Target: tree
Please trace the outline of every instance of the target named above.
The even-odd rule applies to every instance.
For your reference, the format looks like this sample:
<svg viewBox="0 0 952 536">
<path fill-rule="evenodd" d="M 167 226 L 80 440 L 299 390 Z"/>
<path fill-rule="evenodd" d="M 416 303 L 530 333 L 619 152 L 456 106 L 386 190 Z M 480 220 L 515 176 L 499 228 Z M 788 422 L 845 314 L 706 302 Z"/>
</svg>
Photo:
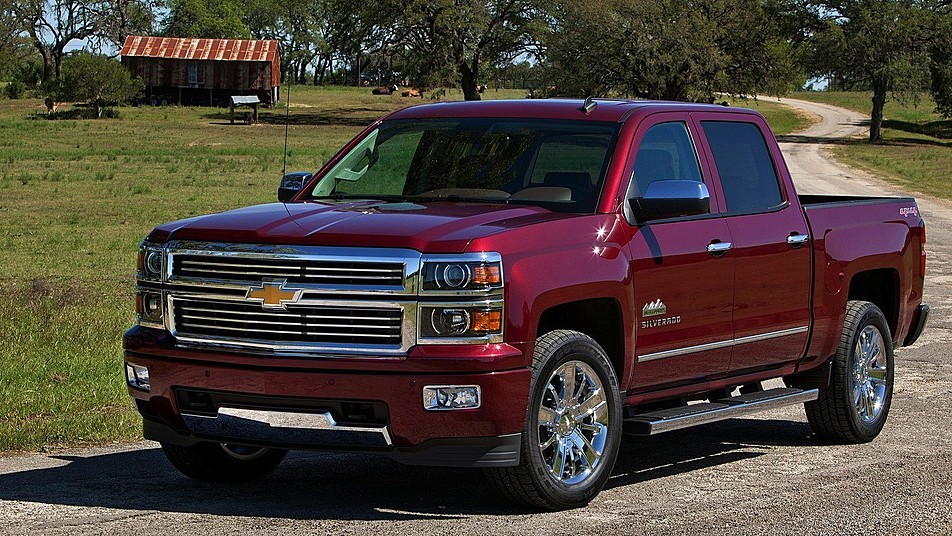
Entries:
<svg viewBox="0 0 952 536">
<path fill-rule="evenodd" d="M 81 40 L 94 35 L 101 29 L 103 15 L 108 12 L 109 4 L 107 0 L 12 0 L 12 12 L 20 21 L 23 31 L 27 34 L 43 60 L 43 81 L 47 82 L 60 76 L 66 46 L 75 40 Z"/>
<path fill-rule="evenodd" d="M 252 0 L 246 4 L 245 20 L 254 38 L 275 40 L 280 43 L 282 77 L 301 83 L 305 82 L 307 68 L 319 55 L 328 51 L 326 33 L 328 4 L 327 0 L 289 0 L 277 3 L 272 0 Z"/>
<path fill-rule="evenodd" d="M 664 100 L 713 100 L 718 92 L 755 95 L 765 92 L 781 93 L 802 77 L 798 70 L 794 52 L 795 43 L 778 22 L 783 2 L 773 2 L 770 12 L 760 0 L 703 0 L 687 3 L 676 0 L 592 0 L 585 2 L 562 0 L 551 9 L 552 30 L 545 42 L 550 70 L 550 81 L 559 93 L 577 96 L 614 94 Z"/>
<path fill-rule="evenodd" d="M 158 13 L 160 8 L 161 0 L 110 0 L 105 14 L 102 18 L 99 30 L 94 37 L 97 42 L 112 49 L 117 50 L 121 48 L 126 38 L 130 35 L 151 35 L 155 33 Z"/>
<path fill-rule="evenodd" d="M 930 50 L 931 62 L 930 61 L 931 86 L 932 94 L 937 106 L 936 107 L 937 112 L 948 118 L 952 118 L 952 3 L 937 10 L 936 15 L 936 25 Z"/>
<path fill-rule="evenodd" d="M 213 38 L 250 38 L 250 30 L 243 18 L 245 11 L 242 3 L 235 0 L 170 0 L 168 13 L 164 20 L 162 34 L 171 37 Z"/>
<path fill-rule="evenodd" d="M 480 100 L 478 89 L 484 67 L 510 61 L 523 54 L 533 51 L 540 20 L 537 0 L 404 0 L 395 2 L 390 9 L 399 9 L 401 14 L 399 39 L 405 45 L 410 57 L 408 64 L 419 78 L 430 79 L 450 74 L 447 68 L 459 77 L 459 81 L 465 100 Z"/>
<path fill-rule="evenodd" d="M 814 51 L 811 70 L 818 76 L 830 75 L 849 80 L 872 90 L 871 120 L 869 142 L 876 142 L 882 139 L 883 110 L 889 95 L 899 99 L 916 98 L 918 91 L 929 87 L 929 46 L 932 36 L 931 12 L 918 0 L 834 0 L 814 2 L 815 7 L 822 20 L 822 26 L 814 36 Z"/>
<path fill-rule="evenodd" d="M 141 95 L 145 85 L 140 78 L 133 79 L 126 68 L 117 61 L 103 56 L 83 52 L 68 56 L 63 63 L 62 79 L 50 89 L 54 100 L 71 100 L 88 103 L 94 107 L 97 118 L 101 117 L 105 106 L 110 103 L 119 103 L 126 102 Z"/>
</svg>

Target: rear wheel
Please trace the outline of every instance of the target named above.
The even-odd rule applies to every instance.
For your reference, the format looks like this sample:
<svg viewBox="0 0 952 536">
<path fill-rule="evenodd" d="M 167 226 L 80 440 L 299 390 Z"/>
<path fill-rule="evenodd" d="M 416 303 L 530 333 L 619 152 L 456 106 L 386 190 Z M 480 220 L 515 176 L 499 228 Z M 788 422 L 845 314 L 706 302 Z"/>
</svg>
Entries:
<svg viewBox="0 0 952 536">
<path fill-rule="evenodd" d="M 166 456 L 174 467 L 186 476 L 200 480 L 242 482 L 261 479 L 271 473 L 283 460 L 287 453 L 286 450 L 263 447 L 256 447 L 226 443 L 202 442 L 189 446 L 182 446 L 163 443 L 162 448 Z"/>
<path fill-rule="evenodd" d="M 863 301 L 849 301 L 839 347 L 834 357 L 830 385 L 820 391 L 818 399 L 805 404 L 806 413 L 812 429 L 820 437 L 848 443 L 861 443 L 870 441 L 876 437 L 884 427 L 891 403 L 894 380 L 894 363 L 893 346 L 887 320 L 879 308 L 872 303 Z"/>
<path fill-rule="evenodd" d="M 533 361 L 533 375 L 526 426 L 523 432 L 519 466 L 487 470 L 490 478 L 498 489 L 513 500 L 533 507 L 551 510 L 574 508 L 584 506 L 600 492 L 611 473 L 619 450 L 622 420 L 621 399 L 618 382 L 610 362 L 603 349 L 587 335 L 569 330 L 557 330 L 545 334 L 537 340 Z"/>
</svg>

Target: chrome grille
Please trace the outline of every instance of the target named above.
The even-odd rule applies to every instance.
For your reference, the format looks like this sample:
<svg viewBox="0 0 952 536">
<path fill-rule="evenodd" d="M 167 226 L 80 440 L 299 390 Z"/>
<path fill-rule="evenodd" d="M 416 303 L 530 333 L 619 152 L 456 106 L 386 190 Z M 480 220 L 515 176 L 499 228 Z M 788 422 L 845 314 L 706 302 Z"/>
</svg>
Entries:
<svg viewBox="0 0 952 536">
<path fill-rule="evenodd" d="M 248 340 L 269 341 L 281 343 L 301 343 L 325 345 L 382 345 L 398 347 L 402 345 L 402 331 L 403 309 L 395 307 L 349 307 L 333 306 L 289 305 L 286 310 L 264 310 L 258 304 L 221 300 L 174 298 L 172 304 L 176 336 L 224 338 L 235 341 Z"/>
<path fill-rule="evenodd" d="M 345 285 L 403 288 L 404 264 L 399 262 L 339 261 L 329 261 L 297 258 L 175 254 L 172 265 L 172 276 L 197 279 L 212 279 L 253 283 L 260 283 L 263 278 L 285 279 L 290 283 L 340 286 Z"/>
</svg>

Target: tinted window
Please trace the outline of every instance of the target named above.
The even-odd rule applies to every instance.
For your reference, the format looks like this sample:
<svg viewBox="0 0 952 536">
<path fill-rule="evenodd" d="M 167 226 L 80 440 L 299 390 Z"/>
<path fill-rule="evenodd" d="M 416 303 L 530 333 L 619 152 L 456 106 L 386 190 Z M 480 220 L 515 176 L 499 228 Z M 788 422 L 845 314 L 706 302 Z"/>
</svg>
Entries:
<svg viewBox="0 0 952 536">
<path fill-rule="evenodd" d="M 594 212 L 620 123 L 600 123 L 585 121 L 558 121 L 529 119 L 449 118 L 386 121 L 369 133 L 331 168 L 312 191 L 313 198 L 328 197 L 336 199 L 378 197 L 397 197 L 408 200 L 483 201 L 534 204 L 562 212 Z"/>
<path fill-rule="evenodd" d="M 701 182 L 701 175 L 695 150 L 685 123 L 681 122 L 660 123 L 650 128 L 641 141 L 635 158 L 634 171 L 634 178 L 638 191 L 632 194 L 643 194 L 650 183 L 660 180 L 688 180 Z"/>
<path fill-rule="evenodd" d="M 766 210 L 780 205 L 783 201 L 776 173 L 764 138 L 758 127 L 751 123 L 706 121 L 701 123 L 708 143 L 711 148 L 729 212 L 745 212 Z"/>
</svg>

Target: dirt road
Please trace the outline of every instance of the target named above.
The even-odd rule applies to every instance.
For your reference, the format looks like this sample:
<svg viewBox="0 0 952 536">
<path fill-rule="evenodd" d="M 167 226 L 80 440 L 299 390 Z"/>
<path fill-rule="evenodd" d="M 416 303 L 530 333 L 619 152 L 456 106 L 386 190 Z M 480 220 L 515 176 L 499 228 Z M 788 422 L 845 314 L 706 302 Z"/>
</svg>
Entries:
<svg viewBox="0 0 952 536">
<path fill-rule="evenodd" d="M 609 486 L 589 507 L 569 512 L 537 514 L 500 505 L 476 471 L 404 467 L 387 460 L 361 456 L 295 453 L 266 481 L 252 485 L 216 485 L 191 482 L 175 473 L 152 443 L 66 451 L 53 454 L 0 458 L 0 533 L 179 533 L 458 534 L 721 534 L 952 534 L 952 365 L 949 358 L 952 321 L 952 204 L 920 197 L 919 204 L 928 222 L 929 274 L 925 298 L 934 308 L 929 328 L 916 346 L 899 351 L 894 404 L 884 433 L 871 444 L 854 446 L 822 445 L 813 440 L 800 406 L 626 443 Z M 837 166 L 828 159 L 823 145 L 831 139 L 860 133 L 862 116 L 829 106 L 786 101 L 823 116 L 823 122 L 783 143 L 795 178 L 802 193 L 894 194 L 898 192 L 871 177 Z"/>
</svg>

